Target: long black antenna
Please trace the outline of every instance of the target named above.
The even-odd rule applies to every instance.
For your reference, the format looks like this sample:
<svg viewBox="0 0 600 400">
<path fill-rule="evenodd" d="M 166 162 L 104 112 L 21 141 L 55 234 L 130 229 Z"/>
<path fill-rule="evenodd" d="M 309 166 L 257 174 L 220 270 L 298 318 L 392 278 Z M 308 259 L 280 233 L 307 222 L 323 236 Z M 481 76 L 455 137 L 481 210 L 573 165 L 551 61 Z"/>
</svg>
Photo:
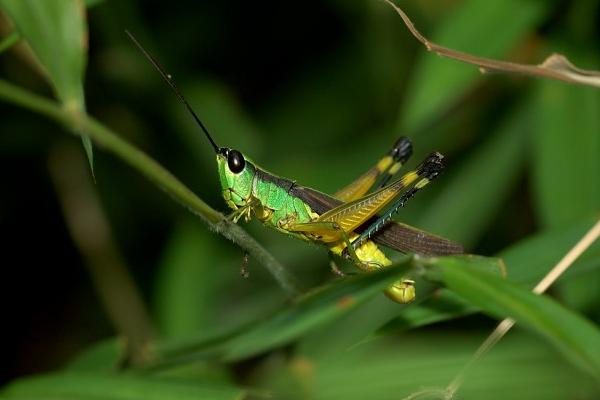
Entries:
<svg viewBox="0 0 600 400">
<path fill-rule="evenodd" d="M 136 46 L 152 64 L 160 74 L 176 95 L 185 106 L 188 111 L 189 111 L 208 139 L 216 152 L 218 154 L 219 148 L 211 136 L 203 123 L 182 94 L 172 79 L 172 76 L 165 71 L 158 62 L 139 42 L 127 29 L 125 32 Z"/>
</svg>

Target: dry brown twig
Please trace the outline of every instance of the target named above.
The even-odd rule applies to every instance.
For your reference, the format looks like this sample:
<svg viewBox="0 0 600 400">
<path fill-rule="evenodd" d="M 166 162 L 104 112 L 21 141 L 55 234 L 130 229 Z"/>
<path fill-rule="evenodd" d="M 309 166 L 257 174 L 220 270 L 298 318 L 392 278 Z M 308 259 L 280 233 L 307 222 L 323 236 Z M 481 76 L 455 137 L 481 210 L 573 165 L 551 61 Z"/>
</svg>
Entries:
<svg viewBox="0 0 600 400">
<path fill-rule="evenodd" d="M 520 74 L 551 79 L 558 80 L 570 83 L 600 88 L 600 71 L 587 70 L 581 69 L 572 64 L 564 55 L 554 53 L 549 56 L 541 63 L 537 65 L 515 63 L 511 62 L 480 57 L 463 52 L 444 47 L 430 41 L 419 32 L 405 12 L 390 0 L 383 0 L 392 7 L 400 16 L 412 35 L 424 45 L 428 51 L 432 51 L 441 56 L 446 57 L 477 66 L 481 73 L 492 73 L 490 72 Z"/>
</svg>

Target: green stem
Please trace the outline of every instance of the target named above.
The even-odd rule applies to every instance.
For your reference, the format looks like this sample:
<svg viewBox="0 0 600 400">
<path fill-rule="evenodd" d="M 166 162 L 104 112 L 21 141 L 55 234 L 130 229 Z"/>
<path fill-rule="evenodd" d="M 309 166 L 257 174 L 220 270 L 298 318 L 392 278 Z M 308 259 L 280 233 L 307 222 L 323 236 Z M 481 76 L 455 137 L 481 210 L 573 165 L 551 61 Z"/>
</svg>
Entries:
<svg viewBox="0 0 600 400">
<path fill-rule="evenodd" d="M 48 117 L 64 125 L 72 132 L 84 132 L 92 138 L 96 144 L 114 154 L 153 182 L 186 208 L 206 222 L 210 228 L 238 245 L 269 270 L 282 287 L 290 294 L 294 295 L 300 293 L 293 278 L 276 259 L 240 227 L 226 219 L 222 214 L 212 208 L 196 195 L 173 175 L 153 159 L 121 138 L 109 129 L 91 117 L 62 107 L 55 102 L 24 90 L 0 79 L 0 98 Z"/>
<path fill-rule="evenodd" d="M 0 54 L 11 47 L 21 39 L 21 36 L 18 31 L 14 31 L 0 42 Z"/>
</svg>

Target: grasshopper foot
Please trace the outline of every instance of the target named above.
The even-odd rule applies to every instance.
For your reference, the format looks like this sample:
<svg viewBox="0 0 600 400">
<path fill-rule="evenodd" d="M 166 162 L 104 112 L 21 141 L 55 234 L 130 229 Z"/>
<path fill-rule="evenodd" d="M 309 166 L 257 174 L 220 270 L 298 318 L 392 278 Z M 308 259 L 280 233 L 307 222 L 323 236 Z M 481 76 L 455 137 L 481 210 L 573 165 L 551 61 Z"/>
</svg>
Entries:
<svg viewBox="0 0 600 400">
<path fill-rule="evenodd" d="M 344 277 L 347 275 L 342 271 L 341 271 L 333 259 L 330 259 L 330 262 L 329 262 L 331 270 L 336 276 L 340 277 Z"/>
</svg>

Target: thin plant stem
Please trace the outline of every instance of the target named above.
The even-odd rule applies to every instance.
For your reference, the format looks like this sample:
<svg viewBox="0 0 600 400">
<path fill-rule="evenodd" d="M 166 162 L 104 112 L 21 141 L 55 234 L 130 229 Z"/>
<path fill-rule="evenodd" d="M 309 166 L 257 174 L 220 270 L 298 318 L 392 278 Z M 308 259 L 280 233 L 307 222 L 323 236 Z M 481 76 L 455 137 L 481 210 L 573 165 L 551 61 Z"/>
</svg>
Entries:
<svg viewBox="0 0 600 400">
<path fill-rule="evenodd" d="M 569 61 L 564 55 L 560 54 L 554 53 L 547 57 L 542 63 L 535 65 L 517 63 L 481 57 L 442 46 L 430 41 L 417 30 L 414 24 L 404 11 L 390 0 L 383 0 L 397 12 L 412 35 L 425 46 L 428 51 L 432 51 L 441 56 L 446 57 L 477 66 L 481 73 L 507 73 L 527 75 L 535 77 L 558 80 L 570 83 L 583 85 L 600 88 L 600 71 L 586 70 L 578 68 Z"/>
<path fill-rule="evenodd" d="M 143 152 L 91 117 L 76 110 L 66 108 L 51 100 L 29 92 L 6 81 L 0 79 L 0 99 L 43 115 L 65 125 L 71 133 L 84 132 L 100 147 L 112 153 L 146 177 L 162 189 L 174 199 L 200 218 L 214 231 L 232 241 L 247 252 L 270 272 L 285 291 L 292 296 L 300 292 L 294 279 L 277 260 L 239 226 L 229 221 L 224 215 L 213 209 L 160 164 Z"/>
<path fill-rule="evenodd" d="M 127 361 L 135 365 L 144 364 L 150 360 L 149 343 L 155 338 L 155 333 L 148 310 L 113 237 L 113 233 L 86 168 L 85 160 L 78 147 L 71 143 L 61 143 L 51 149 L 48 163 L 50 175 L 72 240 L 82 256 L 98 295 L 110 320 L 118 333 L 126 339 Z"/>
</svg>

